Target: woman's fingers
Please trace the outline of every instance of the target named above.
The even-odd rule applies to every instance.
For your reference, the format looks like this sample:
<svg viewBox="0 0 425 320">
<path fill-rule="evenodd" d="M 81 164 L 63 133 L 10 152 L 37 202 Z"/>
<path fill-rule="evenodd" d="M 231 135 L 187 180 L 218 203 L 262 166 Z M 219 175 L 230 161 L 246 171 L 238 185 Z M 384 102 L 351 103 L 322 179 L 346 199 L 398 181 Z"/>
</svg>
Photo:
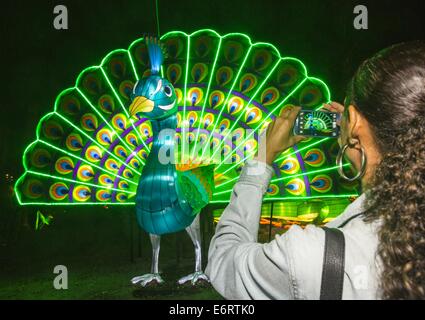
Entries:
<svg viewBox="0 0 425 320">
<path fill-rule="evenodd" d="M 292 126 L 301 109 L 301 107 L 292 107 L 292 108 L 289 114 L 287 119 L 290 121 L 290 122 Z"/>
<path fill-rule="evenodd" d="M 298 143 L 306 139 L 307 139 L 307 137 L 299 135 L 294 136 L 292 137 L 293 141 L 292 140 L 293 144 L 293 145 Z"/>
<path fill-rule="evenodd" d="M 342 104 L 333 101 L 332 103 L 331 101 L 331 106 L 334 108 L 335 112 L 343 114 L 342 113 L 344 112 L 345 108 Z"/>
<path fill-rule="evenodd" d="M 328 111 L 333 112 L 338 114 L 336 123 L 337 123 L 338 126 L 340 126 L 341 120 L 342 115 L 344 111 L 344 106 L 337 102 L 332 101 L 332 102 L 323 105 L 322 109 L 324 109 Z"/>
<path fill-rule="evenodd" d="M 280 118 L 290 120 L 295 121 L 295 119 L 301 109 L 301 107 L 295 106 L 287 106 L 283 111 L 280 117 Z"/>
<path fill-rule="evenodd" d="M 321 111 L 337 112 L 337 109 L 336 111 L 335 107 L 332 106 L 330 102 L 329 104 L 324 104 L 321 109 Z"/>
<path fill-rule="evenodd" d="M 266 131 L 266 137 L 267 139 L 270 135 L 274 127 L 275 123 L 276 120 L 274 120 L 270 123 L 269 124 Z"/>
<path fill-rule="evenodd" d="M 276 118 L 274 122 L 270 132 L 274 131 L 273 132 L 273 134 L 279 135 L 286 138 L 282 139 L 287 141 L 291 138 L 292 134 L 292 129 L 294 125 L 297 116 L 298 116 L 299 112 L 301 109 L 301 107 L 290 106 L 285 108 L 280 116 Z"/>
<path fill-rule="evenodd" d="M 271 135 L 275 134 L 275 131 L 287 130 L 289 132 L 293 125 L 301 107 L 300 107 L 291 106 L 287 107 L 283 110 L 281 115 L 275 119 L 268 125 L 267 130 L 266 136 L 268 139 Z"/>
<path fill-rule="evenodd" d="M 332 102 L 325 104 L 324 104 L 322 108 L 327 110 L 331 112 L 342 113 L 344 112 L 344 106 L 341 104 L 337 102 L 332 101 Z"/>
<path fill-rule="evenodd" d="M 325 102 L 320 110 L 321 111 L 328 111 L 333 112 L 333 108 L 330 104 L 326 104 Z"/>
</svg>

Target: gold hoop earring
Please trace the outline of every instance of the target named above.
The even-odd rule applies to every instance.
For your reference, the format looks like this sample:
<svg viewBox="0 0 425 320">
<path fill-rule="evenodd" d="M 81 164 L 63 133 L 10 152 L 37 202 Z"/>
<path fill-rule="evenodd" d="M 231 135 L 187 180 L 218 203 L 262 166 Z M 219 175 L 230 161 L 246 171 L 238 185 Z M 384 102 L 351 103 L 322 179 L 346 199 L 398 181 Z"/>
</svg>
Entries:
<svg viewBox="0 0 425 320">
<path fill-rule="evenodd" d="M 339 150 L 336 160 L 337 169 L 340 176 L 344 179 L 350 182 L 357 180 L 362 177 L 365 173 L 366 169 L 366 156 L 364 148 L 360 145 L 361 155 L 361 167 L 358 173 L 353 177 L 347 177 L 343 170 L 343 157 L 346 151 L 349 146 L 350 145 L 346 144 Z"/>
</svg>

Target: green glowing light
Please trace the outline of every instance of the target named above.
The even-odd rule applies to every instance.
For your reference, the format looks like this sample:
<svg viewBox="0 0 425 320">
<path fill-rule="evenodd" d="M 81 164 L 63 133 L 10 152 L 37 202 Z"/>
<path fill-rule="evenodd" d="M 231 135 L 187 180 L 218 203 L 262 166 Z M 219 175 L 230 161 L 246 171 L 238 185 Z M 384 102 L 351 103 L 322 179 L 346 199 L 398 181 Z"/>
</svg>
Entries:
<svg viewBox="0 0 425 320">
<path fill-rule="evenodd" d="M 216 121 L 215 120 L 214 126 L 211 132 L 215 132 L 217 126 L 221 119 L 222 114 L 224 111 L 229 100 L 232 95 L 232 92 L 235 86 L 239 79 L 240 73 L 241 73 L 250 53 L 252 49 L 252 44 L 251 44 L 238 71 L 234 81 L 222 106 Z M 201 159 L 205 153 L 206 149 L 209 148 L 210 142 L 213 135 L 209 135 L 206 143 L 201 154 Z"/>
<path fill-rule="evenodd" d="M 132 67 L 132 70 L 134 74 L 134 76 L 137 82 L 139 79 L 136 69 L 135 65 L 130 52 L 129 50 L 125 50 L 127 51 L 127 55 L 129 59 L 130 63 Z"/>
<path fill-rule="evenodd" d="M 272 179 L 270 182 L 272 183 L 288 179 L 297 177 L 306 176 L 312 174 L 329 171 L 335 170 L 339 167 L 337 166 L 333 166 L 335 167 L 330 167 L 322 169 L 307 172 L 303 173 L 286 176 L 285 177 Z M 229 184 L 239 179 L 239 177 L 235 177 L 215 187 L 217 189 Z M 343 165 L 343 167 L 350 166 L 350 164 L 348 163 Z M 216 192 L 215 195 L 217 194 Z"/>
<path fill-rule="evenodd" d="M 121 99 L 118 95 L 105 71 L 104 70 L 102 65 L 100 68 L 104 77 L 106 80 L 110 88 L 114 94 L 126 116 L 129 120 L 131 118 L 129 113 L 123 103 Z M 133 123 L 131 123 L 131 127 L 132 127 L 134 132 L 135 132 L 146 149 L 147 150 L 149 150 L 148 146 L 145 143 L 139 132 L 135 127 Z M 146 164 L 145 163 L 136 153 L 135 156 L 142 164 Z"/>
<path fill-rule="evenodd" d="M 111 125 L 98 110 L 94 107 L 90 101 L 78 87 L 76 87 L 76 89 L 78 92 L 90 106 L 98 115 L 102 120 L 115 135 L 117 135 L 117 137 L 120 141 L 126 148 L 131 154 L 132 150 L 128 145 L 115 130 Z"/>
<path fill-rule="evenodd" d="M 290 197 L 277 197 L 269 198 L 265 197 L 262 201 L 276 201 L 297 200 L 318 199 L 324 199 L 341 198 L 345 198 L 358 197 L 358 194 L 343 194 L 339 195 L 334 195 L 316 196 L 300 197 L 302 196 Z M 227 203 L 230 201 L 228 200 L 213 200 L 209 203 L 215 204 L 216 203 Z M 228 191 L 231 192 L 231 191 L 232 190 Z"/>
<path fill-rule="evenodd" d="M 209 79 L 207 88 L 202 107 L 201 115 L 198 122 L 198 127 L 196 131 L 195 141 L 195 145 L 194 145 L 191 157 L 193 160 L 194 156 L 194 152 L 195 152 L 199 136 L 200 129 L 204 113 L 210 90 L 213 79 L 214 74 L 220 51 L 222 43 L 222 37 L 219 36 L 219 41 L 218 46 L 214 60 Z"/>
<path fill-rule="evenodd" d="M 112 153 L 102 145 L 96 140 L 94 139 L 85 132 L 76 126 L 70 121 L 60 114 L 55 111 L 54 114 L 58 116 L 75 129 L 80 133 L 82 134 L 93 143 L 100 148 L 105 152 L 111 156 L 116 160 L 127 168 L 134 172 L 136 174 L 141 175 L 139 172 L 120 159 L 119 157 Z M 41 121 L 38 123 L 41 124 Z M 39 132 L 37 129 L 37 133 Z M 37 137 L 39 137 L 38 134 Z"/>
<path fill-rule="evenodd" d="M 74 183 L 93 187 L 107 190 L 111 190 L 124 193 L 131 194 L 132 194 L 132 192 L 124 190 L 117 189 L 112 187 L 103 186 L 99 184 L 98 185 L 86 182 L 73 180 L 73 179 L 66 178 L 53 175 L 45 174 L 46 173 L 36 172 L 31 170 L 27 170 L 27 173 L 37 176 L 39 176 L 53 179 L 61 181 Z"/>
<path fill-rule="evenodd" d="M 315 170 L 308 172 L 297 174 L 292 175 L 284 177 L 272 179 L 271 182 L 272 183 L 273 183 L 289 179 L 297 177 L 302 177 L 307 176 L 311 174 L 321 173 L 322 172 L 326 172 L 338 169 L 339 166 L 332 166 L 334 167 L 330 167 L 322 169 Z M 343 167 L 352 166 L 348 163 L 344 164 L 343 163 Z"/>
<path fill-rule="evenodd" d="M 88 161 L 85 159 L 75 155 L 55 146 L 50 144 L 49 143 L 42 140 L 37 140 L 30 144 L 31 147 L 33 143 L 38 142 L 39 142 L 62 153 L 68 156 L 76 159 L 88 165 L 96 168 L 116 178 L 119 178 L 137 186 L 137 183 L 134 182 L 128 179 L 123 176 L 119 176 L 113 172 L 101 167 L 93 163 Z M 25 168 L 27 170 L 26 166 L 26 162 L 24 162 Z"/>
<path fill-rule="evenodd" d="M 264 86 L 277 67 L 283 59 L 282 58 L 277 60 L 277 61 L 273 67 L 268 73 L 262 82 L 258 87 L 248 102 L 245 108 L 247 110 L 249 110 L 250 105 L 251 106 L 252 102 L 257 96 L 260 91 Z M 236 119 L 231 127 L 223 139 L 220 141 L 218 146 L 216 150 L 211 157 L 214 158 L 215 154 L 219 151 L 221 147 L 224 143 L 229 135 L 234 129 L 244 114 L 245 113 L 241 110 L 239 113 L 239 115 Z"/>
<path fill-rule="evenodd" d="M 108 85 L 115 97 L 119 103 L 127 118 L 130 118 L 130 115 L 124 105 L 114 88 L 105 71 L 103 67 L 104 62 L 109 58 L 109 56 L 114 54 L 117 52 L 127 51 L 125 50 L 118 49 L 113 51 L 106 56 L 102 61 L 101 65 L 95 68 L 97 68 L 101 70 L 103 76 L 108 84 Z M 115 135 L 117 135 L 121 142 L 124 143 L 124 141 L 111 125 L 102 117 L 102 119 L 112 131 Z M 132 123 L 131 125 L 133 129 L 139 137 L 145 148 L 149 150 L 139 133 L 136 129 Z M 146 164 L 145 163 L 136 153 L 135 156 L 142 164 Z M 132 150 L 130 146 L 126 143 L 125 144 L 128 148 L 129 151 L 132 152 Z M 78 90 L 81 92 L 79 89 Z"/>
<path fill-rule="evenodd" d="M 117 179 L 125 181 L 132 187 L 137 186 L 145 160 L 135 153 L 133 146 L 124 139 L 120 135 L 97 107 L 96 102 L 89 99 L 90 95 L 84 93 L 83 87 L 79 88 L 83 78 L 89 72 L 97 72 L 101 80 L 106 82 L 107 93 L 112 95 L 119 104 L 123 114 L 129 119 L 132 134 L 134 132 L 140 140 L 140 147 L 149 154 L 149 147 L 136 127 L 134 119 L 130 118 L 125 103 L 118 90 L 112 74 L 108 74 L 107 63 L 116 55 L 122 55 L 129 61 L 131 73 L 128 80 L 140 80 L 145 70 L 144 64 L 140 64 L 132 52 L 144 38 L 134 40 L 127 49 L 117 49 L 110 52 L 104 57 L 99 65 L 86 68 L 79 73 L 74 86 L 61 92 L 56 98 L 53 111 L 42 117 L 37 126 L 36 139 L 25 148 L 22 159 L 25 171 L 15 183 L 14 190 L 19 204 L 24 205 L 134 205 L 134 202 L 52 202 L 39 202 L 29 199 L 24 200 L 19 188 L 27 175 L 41 177 L 125 193 L 129 195 L 128 200 L 135 195 L 135 192 L 100 185 L 31 170 L 27 167 L 28 156 L 35 145 L 40 144 L 52 150 L 88 165 Z M 214 76 L 219 64 L 224 40 L 235 36 L 243 44 L 244 52 L 236 73 L 236 67 L 231 67 L 235 74 L 232 82 L 225 86 L 230 87 L 214 121 L 211 132 L 215 132 L 220 121 L 225 117 L 224 113 L 233 91 L 239 82 L 246 65 L 252 55 L 254 48 L 265 46 L 273 54 L 273 62 L 267 66 L 267 70 L 257 84 L 253 94 L 248 94 L 246 99 L 247 103 L 223 138 L 213 151 L 212 158 L 216 155 L 232 131 L 237 127 L 245 113 L 259 97 L 261 92 L 270 80 L 280 64 L 289 61 L 295 62 L 302 76 L 297 83 L 260 122 L 253 130 L 258 131 L 279 109 L 309 81 L 320 86 L 325 100 L 330 101 L 330 90 L 322 80 L 308 76 L 306 67 L 299 59 L 288 57 L 282 57 L 276 47 L 269 43 L 261 42 L 253 43 L 247 35 L 240 33 L 230 33 L 222 36 L 212 29 L 202 29 L 189 34 L 179 31 L 168 32 L 162 36 L 161 40 L 173 37 L 183 37 L 186 41 L 185 61 L 179 63 L 186 64 L 184 68 L 183 100 L 181 133 L 183 138 L 181 147 L 184 155 L 190 147 L 185 138 L 187 130 L 186 120 L 189 73 L 194 62 L 191 59 L 191 50 L 196 36 L 203 35 L 214 37 L 213 61 L 206 62 L 211 66 L 207 84 L 203 83 L 206 89 L 200 110 L 200 115 L 198 123 L 194 130 L 195 138 L 191 158 L 195 157 L 202 121 L 207 109 L 208 97 L 214 85 Z M 42 139 L 41 134 L 43 121 L 51 117 L 55 117 L 83 136 L 89 144 L 96 146 L 111 159 L 116 160 L 119 165 L 128 169 L 135 174 L 135 179 L 129 179 L 110 170 L 87 160 L 80 154 L 75 154 Z M 80 97 L 99 118 L 100 125 L 105 125 L 120 142 L 120 145 L 132 154 L 141 164 L 141 168 L 136 169 L 109 150 L 76 124 L 75 120 L 60 113 L 59 106 L 60 101 L 68 92 Z M 233 152 L 239 150 L 255 133 L 251 133 L 231 152 L 215 167 L 216 173 L 224 175 L 240 165 L 247 157 L 232 165 L 223 172 L 219 171 L 231 156 Z M 325 198 L 344 198 L 358 196 L 355 194 L 334 195 L 301 197 L 296 196 L 288 197 L 266 197 L 264 201 L 271 201 Z M 328 167 L 313 171 L 274 179 L 270 182 L 276 182 L 295 177 L 333 170 L 337 167 Z M 298 152 L 324 142 L 330 138 L 325 138 L 313 142 L 291 153 L 284 153 L 276 160 L 277 162 Z M 203 146 L 199 145 L 202 159 L 210 145 L 212 133 Z M 220 189 L 236 181 L 238 177 L 226 181 L 215 188 Z M 227 189 L 213 194 L 215 196 L 232 192 Z M 210 203 L 225 203 L 229 201 L 215 199 Z M 164 69 L 161 65 L 161 74 L 164 78 Z"/>
<path fill-rule="evenodd" d="M 187 39 L 187 50 L 185 74 L 184 86 L 183 101 L 183 113 L 181 126 L 182 130 L 182 154 L 185 155 L 186 153 L 186 143 L 187 145 L 186 136 L 187 127 L 186 122 L 186 110 L 187 98 L 186 100 L 187 94 L 187 87 L 190 59 L 190 36 L 188 36 Z"/>
<path fill-rule="evenodd" d="M 241 146 L 243 146 L 248 139 L 249 139 L 253 136 L 255 132 L 259 132 L 258 131 L 263 125 L 271 116 L 277 110 L 301 87 L 307 79 L 308 78 L 304 78 L 300 83 L 300 84 L 295 87 L 296 88 L 292 90 L 290 94 L 289 94 L 269 113 L 249 135 L 235 148 L 235 151 L 239 150 Z M 230 152 L 216 168 L 216 170 L 222 166 L 232 155 Z"/>
<path fill-rule="evenodd" d="M 322 138 L 303 147 L 298 149 L 297 151 L 294 151 L 288 154 L 286 154 L 280 157 L 273 162 L 279 162 L 284 159 L 299 152 L 312 147 L 316 145 L 320 144 L 330 139 L 331 138 Z"/>
</svg>

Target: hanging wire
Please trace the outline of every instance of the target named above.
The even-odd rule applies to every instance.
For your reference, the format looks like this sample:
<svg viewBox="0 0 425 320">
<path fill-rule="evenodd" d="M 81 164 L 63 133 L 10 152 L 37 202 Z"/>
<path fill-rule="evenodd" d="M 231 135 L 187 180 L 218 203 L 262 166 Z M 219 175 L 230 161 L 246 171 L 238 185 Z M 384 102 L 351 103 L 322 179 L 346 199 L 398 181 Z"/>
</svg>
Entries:
<svg viewBox="0 0 425 320">
<path fill-rule="evenodd" d="M 156 17 L 157 33 L 158 39 L 159 39 L 161 35 L 160 34 L 159 16 L 158 0 L 155 0 L 156 13 Z"/>
</svg>

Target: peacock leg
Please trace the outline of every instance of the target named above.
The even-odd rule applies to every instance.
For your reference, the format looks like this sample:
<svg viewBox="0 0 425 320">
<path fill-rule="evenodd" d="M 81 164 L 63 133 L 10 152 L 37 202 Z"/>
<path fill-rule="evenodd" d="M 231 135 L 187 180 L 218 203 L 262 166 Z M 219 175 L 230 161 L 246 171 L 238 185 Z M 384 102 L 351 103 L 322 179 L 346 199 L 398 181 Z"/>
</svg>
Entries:
<svg viewBox="0 0 425 320">
<path fill-rule="evenodd" d="M 200 227 L 200 218 L 199 213 L 190 226 L 186 228 L 186 230 L 190 237 L 194 245 L 195 251 L 195 272 L 184 277 L 178 280 L 178 284 L 183 284 L 191 280 L 191 284 L 194 285 L 200 280 L 204 281 L 209 282 L 209 278 L 203 273 L 202 268 L 201 240 Z"/>
<path fill-rule="evenodd" d="M 135 277 L 131 279 L 132 284 L 140 284 L 143 288 L 150 284 L 154 284 L 156 281 L 156 284 L 160 284 L 164 282 L 162 278 L 159 273 L 158 265 L 159 261 L 160 241 L 161 237 L 158 235 L 150 234 L 150 238 L 152 246 L 152 256 L 151 273 L 140 276 Z"/>
</svg>

